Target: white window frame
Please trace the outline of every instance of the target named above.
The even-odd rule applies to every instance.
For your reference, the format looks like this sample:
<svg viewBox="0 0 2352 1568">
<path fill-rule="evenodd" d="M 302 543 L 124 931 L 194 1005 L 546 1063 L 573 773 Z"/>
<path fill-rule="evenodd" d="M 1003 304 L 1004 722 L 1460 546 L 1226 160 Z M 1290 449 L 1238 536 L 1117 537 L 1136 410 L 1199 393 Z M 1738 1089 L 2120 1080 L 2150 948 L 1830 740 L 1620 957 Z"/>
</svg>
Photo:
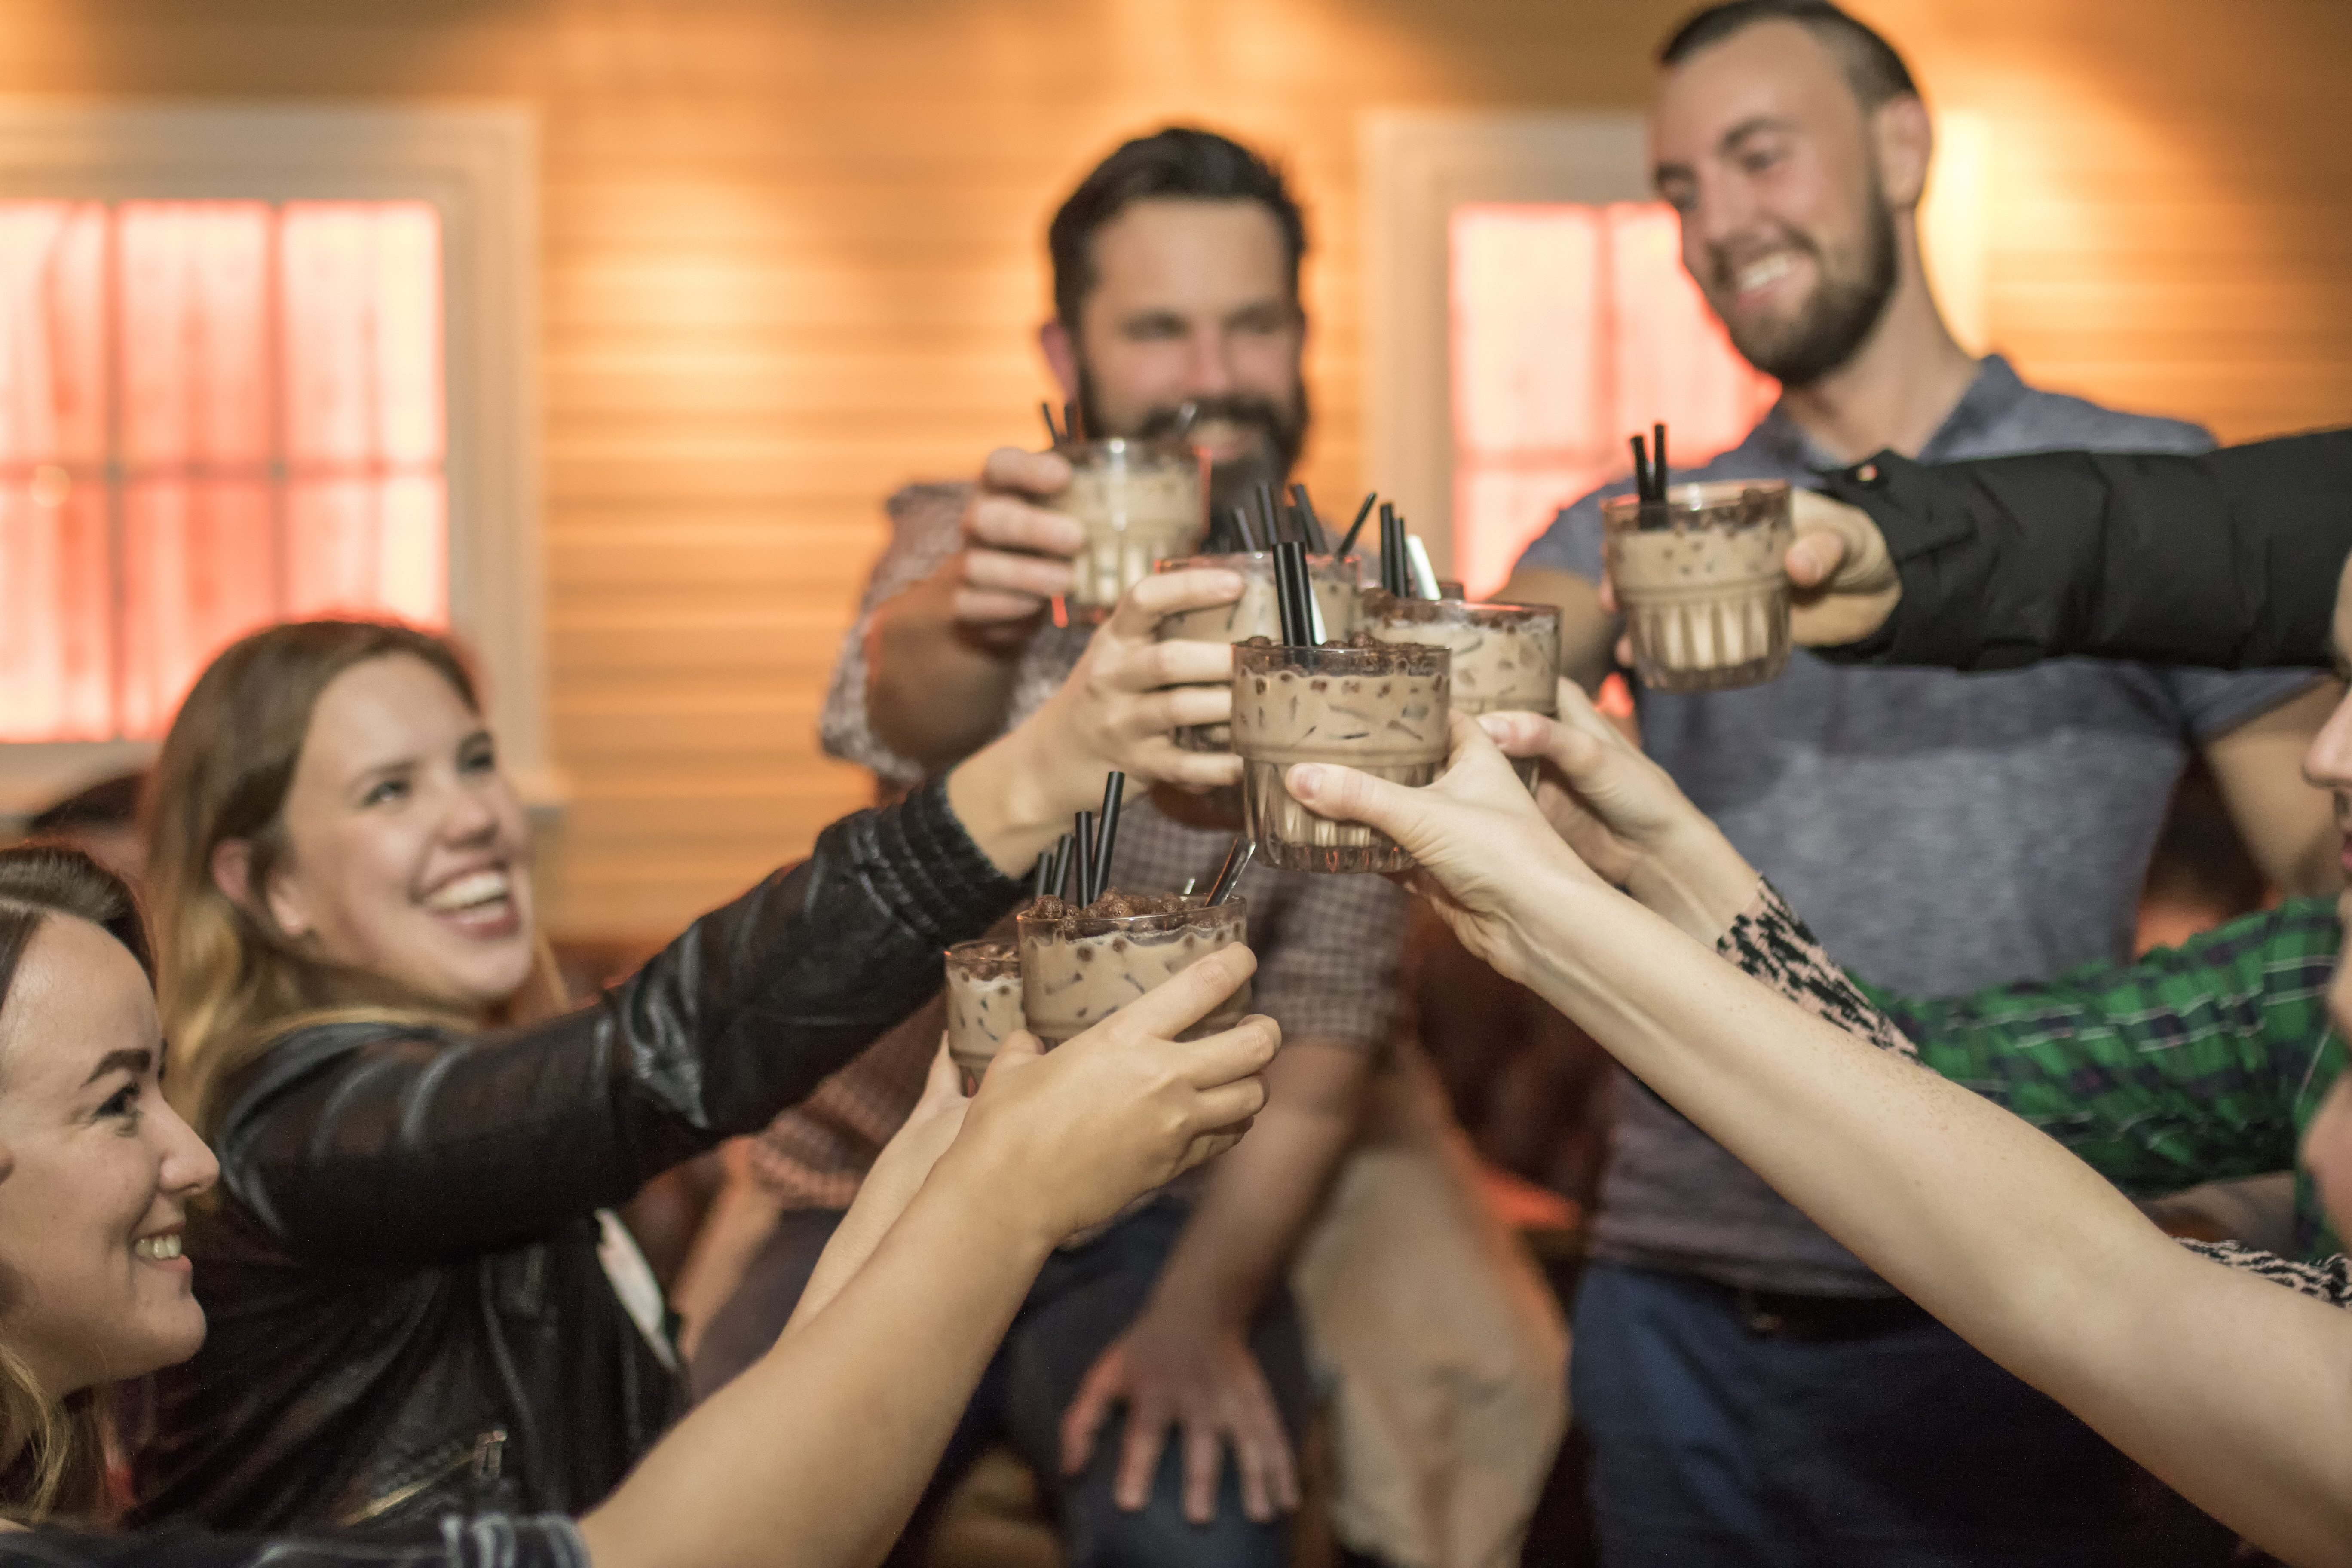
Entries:
<svg viewBox="0 0 2352 1568">
<path fill-rule="evenodd" d="M 333 107 L 247 101 L 105 106 L 0 100 L 0 199 L 425 200 L 438 212 L 443 247 L 449 626 L 479 659 L 503 762 L 529 804 L 541 813 L 559 807 L 564 793 L 549 751 L 546 718 L 540 464 L 537 125 L 529 110 L 506 105 Z M 83 784 L 151 762 L 153 742 L 0 742 L 0 828 Z"/>
</svg>

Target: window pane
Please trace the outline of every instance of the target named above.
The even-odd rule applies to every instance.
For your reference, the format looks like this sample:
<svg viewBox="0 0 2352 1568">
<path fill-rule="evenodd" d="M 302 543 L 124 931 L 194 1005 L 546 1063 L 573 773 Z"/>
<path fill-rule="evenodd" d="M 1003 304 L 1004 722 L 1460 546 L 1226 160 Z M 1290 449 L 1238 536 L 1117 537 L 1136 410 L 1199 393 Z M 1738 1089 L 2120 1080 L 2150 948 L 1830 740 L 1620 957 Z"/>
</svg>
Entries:
<svg viewBox="0 0 2352 1568">
<path fill-rule="evenodd" d="M 127 203 L 118 213 L 123 333 L 121 453 L 133 468 L 164 465 L 237 466 L 258 471 L 269 461 L 268 327 L 267 308 L 271 214 L 263 203 Z"/>
<path fill-rule="evenodd" d="M 437 626 L 447 619 L 446 423 L 438 217 L 429 203 L 126 202 L 0 202 L 0 740 L 64 740 L 157 735 L 200 667 L 235 637 L 278 617 L 328 613 L 394 616 Z"/>
<path fill-rule="evenodd" d="M 104 294 L 108 214 L 95 203 L 0 202 L 0 739 L 103 739 L 113 734 L 112 583 L 102 465 L 106 453 Z"/>
<path fill-rule="evenodd" d="M 110 634 L 113 624 L 105 493 L 97 485 L 68 485 L 64 469 L 50 468 L 30 482 L 14 477 L 0 483 L 0 740 L 103 740 L 115 734 Z"/>
<path fill-rule="evenodd" d="M 402 476 L 390 479 L 295 479 L 287 485 L 286 615 L 293 618 L 331 614 L 380 615 L 387 613 L 435 626 L 446 621 L 446 492 L 440 477 Z"/>
<path fill-rule="evenodd" d="M 185 690 L 210 658 L 236 637 L 274 620 L 278 597 L 270 486 L 257 477 L 240 480 L 138 479 L 127 486 L 123 499 L 124 581 L 122 732 L 134 738 L 163 733 Z"/>
<path fill-rule="evenodd" d="M 437 464 L 443 450 L 438 239 L 436 216 L 423 204 L 289 203 L 280 216 L 281 313 L 286 383 L 286 458 L 293 467 Z"/>
<path fill-rule="evenodd" d="M 1735 443 L 1771 401 L 1775 387 L 1741 361 L 1680 264 L 1678 220 L 1661 204 L 1515 204 L 1459 206 L 1450 219 L 1453 398 L 1455 447 L 1454 568 L 1475 593 L 1498 587 L 1527 544 L 1567 501 L 1630 470 L 1625 437 L 1662 419 L 1670 424 L 1676 467 L 1696 465 Z"/>
<path fill-rule="evenodd" d="M 1777 396 L 1777 384 L 1743 361 L 1681 262 L 1679 220 L 1661 204 L 1617 204 L 1606 208 L 1611 255 L 1611 333 L 1614 348 L 1615 425 L 1620 437 L 1663 419 L 1670 425 L 1670 462 L 1676 468 L 1696 465 L 1736 445 Z"/>
</svg>

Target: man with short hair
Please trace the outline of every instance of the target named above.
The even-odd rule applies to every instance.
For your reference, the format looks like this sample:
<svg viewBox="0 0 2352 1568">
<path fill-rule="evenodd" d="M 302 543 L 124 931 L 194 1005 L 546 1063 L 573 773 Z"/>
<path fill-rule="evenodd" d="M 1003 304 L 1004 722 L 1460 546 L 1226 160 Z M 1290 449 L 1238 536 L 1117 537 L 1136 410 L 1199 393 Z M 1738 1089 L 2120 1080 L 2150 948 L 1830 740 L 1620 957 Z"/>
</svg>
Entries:
<svg viewBox="0 0 2352 1568">
<path fill-rule="evenodd" d="M 1394 1012 L 1403 898 L 1379 877 L 1315 877 L 1257 867 L 1246 873 L 1255 1007 L 1282 1024 L 1286 1046 L 1268 1075 L 1270 1101 L 1235 1151 L 1049 1263 L 977 1395 L 900 1552 L 914 1554 L 943 1493 L 992 1440 L 1009 1439 L 1052 1497 L 1072 1563 L 1282 1564 L 1310 1389 L 1297 1312 L 1284 1279 L 1293 1253 L 1351 1138 Z M 1276 171 L 1244 147 L 1210 132 L 1177 127 L 1128 142 L 1087 177 L 1052 222 L 1055 314 L 1039 334 L 1047 361 L 1095 434 L 1138 436 L 1177 426 L 1211 457 L 1213 489 L 1232 496 L 1286 477 L 1307 431 L 1297 281 L 1305 225 Z M 1078 525 L 1034 503 L 1068 481 L 1061 458 L 1005 449 L 990 456 L 980 485 L 911 485 L 890 500 L 893 538 L 845 645 L 823 721 L 826 748 L 901 786 L 965 754 L 1048 697 L 1073 668 L 1091 630 L 1050 624 L 1045 605 L 1069 585 Z M 942 1024 L 935 1005 L 872 1049 L 750 1146 L 751 1174 L 781 1211 L 772 1233 L 694 1352 L 698 1390 L 723 1382 L 774 1338 L 873 1154 L 913 1106 Z M 1215 871 L 1234 828 L 1187 826 L 1139 798 L 1127 805 L 1110 880 L 1131 890 L 1170 890 Z"/>
<path fill-rule="evenodd" d="M 1594 1446 L 1593 1498 L 1612 1568 L 1747 1563 L 2078 1563 L 2226 1560 L 2226 1542 L 2059 1406 L 2006 1375 L 1890 1289 L 1661 1100 L 1627 1085 L 1577 1314 L 1572 1407 Z M 1914 994 L 1955 994 L 2127 955 L 2137 895 L 2175 780 L 2193 747 L 2207 757 L 2252 851 L 2282 891 L 2318 890 L 2327 884 L 2327 802 L 2297 777 L 2297 757 L 2328 710 L 2329 692 L 2298 673 L 2229 675 L 2070 660 L 1999 675 L 1833 668 L 1801 651 L 1778 680 L 1743 691 L 1637 695 L 1643 745 L 1864 977 Z M 1682 216 L 1683 259 L 1745 358 L 1783 384 L 1781 401 L 1734 449 L 1676 479 L 1780 477 L 1801 482 L 1885 448 L 1935 461 L 2061 447 L 2189 451 L 2210 445 L 2201 429 L 2032 389 L 2000 357 L 1972 358 L 1946 329 L 1922 268 L 1916 215 L 1932 151 L 1928 114 L 1900 57 L 1882 37 L 1822 0 L 1734 0 L 1696 14 L 1670 38 L 1651 123 L 1655 188 Z M 1600 605 L 1601 543 L 1597 495 L 1570 506 L 1528 551 L 1502 598 L 1554 602 L 1566 611 L 1563 668 L 1590 688 L 1607 671 L 1618 626 Z"/>
</svg>

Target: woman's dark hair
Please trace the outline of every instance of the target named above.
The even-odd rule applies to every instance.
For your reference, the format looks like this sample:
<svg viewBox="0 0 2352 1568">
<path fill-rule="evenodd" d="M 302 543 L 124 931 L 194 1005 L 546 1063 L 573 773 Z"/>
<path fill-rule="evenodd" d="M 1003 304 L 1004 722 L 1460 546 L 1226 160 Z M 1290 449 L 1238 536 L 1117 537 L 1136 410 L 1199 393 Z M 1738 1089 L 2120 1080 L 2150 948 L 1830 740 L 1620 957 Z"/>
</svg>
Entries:
<svg viewBox="0 0 2352 1568">
<path fill-rule="evenodd" d="M 128 886 L 81 851 L 65 847 L 35 843 L 0 850 L 0 1009 L 4 1009 L 16 968 L 36 931 L 48 916 L 60 913 L 78 917 L 106 931 L 130 952 L 152 982 L 154 968 L 143 918 Z"/>
<path fill-rule="evenodd" d="M 1837 56 L 1859 104 L 1865 113 L 1895 98 L 1918 95 L 1913 78 L 1902 57 L 1883 36 L 1828 0 L 1727 0 L 1697 12 L 1679 26 L 1660 50 L 1659 62 L 1668 68 L 1757 24 L 1787 20 L 1803 27 Z"/>
<path fill-rule="evenodd" d="M 0 1342 L 0 1517 L 29 1524 L 58 1515 L 90 1520 L 104 1512 L 109 1500 L 105 1454 L 109 1405 L 104 1389 L 82 1389 L 61 1400 L 40 1387 L 26 1364 L 4 1342 Z M 135 899 L 127 885 L 84 853 L 66 847 L 33 844 L 0 849 L 0 1015 L 31 939 L 47 921 L 60 915 L 84 920 L 112 935 L 139 963 L 152 983 L 154 973 L 146 931 Z"/>
<path fill-rule="evenodd" d="M 1137 202 L 1158 198 L 1211 201 L 1249 200 L 1264 205 L 1276 220 L 1284 240 L 1291 297 L 1297 298 L 1299 270 L 1307 245 L 1305 222 L 1278 170 L 1255 152 L 1223 135 L 1192 127 L 1174 126 L 1127 142 L 1089 173 L 1055 215 L 1047 231 L 1055 310 L 1065 326 L 1076 332 L 1084 302 L 1097 283 L 1091 245 L 1096 233 Z"/>
</svg>

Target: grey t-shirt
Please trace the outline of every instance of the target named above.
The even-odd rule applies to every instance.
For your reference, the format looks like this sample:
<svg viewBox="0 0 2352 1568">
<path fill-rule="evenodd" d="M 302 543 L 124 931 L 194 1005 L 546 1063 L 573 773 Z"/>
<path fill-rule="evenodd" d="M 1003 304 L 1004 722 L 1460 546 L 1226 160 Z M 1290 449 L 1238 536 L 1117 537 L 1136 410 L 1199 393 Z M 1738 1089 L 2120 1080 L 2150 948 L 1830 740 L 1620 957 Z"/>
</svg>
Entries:
<svg viewBox="0 0 2352 1568">
<path fill-rule="evenodd" d="M 1808 921 L 1840 963 L 1872 981 L 1918 995 L 1948 994 L 2050 976 L 2085 962 L 2127 957 L 2145 868 L 2177 777 L 2192 747 L 2301 691 L 2314 678 L 2299 671 L 2229 674 L 2072 658 L 1997 674 L 1832 667 L 1799 651 L 1781 678 L 1758 688 L 1702 695 L 1636 693 L 1643 745 Z M 1594 1234 L 1594 1256 L 1766 1289 L 1825 1294 L 1885 1293 L 1864 1266 L 1644 1087 L 1624 1091 Z M 1988 357 L 1965 397 L 1918 455 L 1931 462 L 2058 449 L 2198 451 L 2212 445 L 2203 430 L 2177 421 L 2124 414 L 2027 386 L 2002 359 Z M 1836 465 L 1776 409 L 1735 448 L 1679 479 L 1780 477 L 1801 482 Z M 1599 500 L 1620 485 L 1568 507 L 1522 560 L 1598 577 L 1601 558 Z"/>
</svg>

